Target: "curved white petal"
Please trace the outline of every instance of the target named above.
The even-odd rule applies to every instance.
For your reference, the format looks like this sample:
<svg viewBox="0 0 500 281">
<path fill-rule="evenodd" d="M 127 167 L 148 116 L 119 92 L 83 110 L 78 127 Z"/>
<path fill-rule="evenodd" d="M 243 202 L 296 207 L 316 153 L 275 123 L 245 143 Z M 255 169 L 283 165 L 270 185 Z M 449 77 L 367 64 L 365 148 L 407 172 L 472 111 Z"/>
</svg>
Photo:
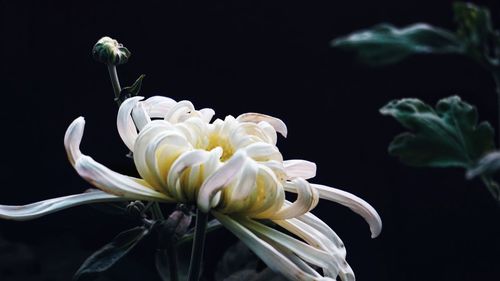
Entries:
<svg viewBox="0 0 500 281">
<path fill-rule="evenodd" d="M 66 131 L 64 138 L 64 144 L 70 163 L 74 166 L 77 159 L 81 157 L 81 152 L 79 147 L 83 136 L 84 127 L 85 125 L 85 121 L 83 117 L 78 117 L 71 123 Z"/>
<path fill-rule="evenodd" d="M 92 158 L 81 153 L 79 147 L 83 134 L 85 122 L 82 118 L 76 118 L 69 127 L 66 134 L 65 142 L 65 146 L 67 153 L 70 157 L 70 161 L 74 161 L 74 167 L 78 174 L 91 183 L 105 192 L 130 199 L 141 200 L 166 201 L 172 201 L 167 196 L 154 190 L 150 187 L 142 183 L 141 180 L 132 178 L 115 172 L 107 168 L 101 164 L 93 160 Z"/>
<path fill-rule="evenodd" d="M 312 178 L 316 176 L 316 169 L 317 171 L 316 164 L 312 162 L 304 160 L 284 160 L 283 163 L 285 171 L 289 179 L 290 178 L 294 178 L 299 177 L 304 179 L 308 179 Z"/>
<path fill-rule="evenodd" d="M 143 129 L 151 120 L 150 116 L 147 113 L 144 107 L 143 103 L 137 103 L 134 107 L 132 113 L 132 117 L 135 125 L 139 131 Z"/>
<path fill-rule="evenodd" d="M 186 169 L 203 163 L 209 159 L 210 153 L 204 150 L 196 150 L 190 151 L 184 153 L 179 157 L 175 160 L 171 167 L 167 176 L 167 184 L 169 193 L 175 198 L 179 199 L 184 198 L 185 200 L 186 196 L 184 194 L 178 181 L 181 175 Z"/>
<path fill-rule="evenodd" d="M 346 250 L 342 241 L 334 241 L 312 226 L 296 218 L 291 219 L 283 220 L 273 220 L 276 224 L 282 227 L 288 231 L 299 237 L 305 241 L 309 244 L 319 249 L 325 250 L 333 255 L 337 256 L 345 260 L 346 254 Z"/>
<path fill-rule="evenodd" d="M 307 181 L 301 178 L 297 178 L 289 182 L 286 182 L 284 186 L 286 191 L 287 190 L 292 187 L 296 191 L 298 195 L 296 201 L 290 204 L 285 204 L 279 211 L 272 215 L 271 219 L 279 219 L 279 220 L 297 217 L 302 215 L 308 212 L 316 206 L 319 200 L 319 196 L 317 190 L 310 185 Z"/>
<path fill-rule="evenodd" d="M 343 258 L 346 255 L 345 246 L 343 242 L 337 234 L 325 223 L 319 218 L 310 212 L 309 212 L 301 216 L 296 218 L 297 220 L 310 227 L 318 231 L 330 240 L 334 244 L 336 248 L 341 250 L 343 253 Z"/>
<path fill-rule="evenodd" d="M 370 226 L 371 233 L 373 238 L 377 237 L 380 233 L 382 229 L 382 222 L 380 217 L 376 210 L 372 206 L 362 199 L 352 194 L 339 189 L 317 184 L 312 184 L 313 187 L 317 189 L 321 198 L 329 200 L 338 203 L 347 207 L 364 218 Z"/>
<path fill-rule="evenodd" d="M 140 96 L 136 96 L 125 100 L 121 105 L 118 112 L 117 119 L 117 126 L 119 134 L 122 140 L 129 149 L 131 151 L 133 151 L 135 140 L 138 135 L 134 122 L 131 115 L 132 111 L 138 102 L 144 98 Z"/>
<path fill-rule="evenodd" d="M 142 102 L 146 111 L 151 118 L 164 118 L 165 116 L 170 110 L 177 102 L 174 100 L 170 98 L 162 96 L 152 96 Z"/>
<path fill-rule="evenodd" d="M 213 109 L 209 108 L 204 108 L 200 110 L 199 111 L 201 115 L 202 120 L 208 123 L 209 123 L 215 114 L 215 111 Z"/>
<path fill-rule="evenodd" d="M 251 122 L 258 123 L 262 121 L 268 122 L 273 128 L 283 136 L 286 137 L 287 135 L 287 128 L 285 123 L 281 120 L 277 118 L 268 115 L 257 113 L 245 113 L 237 117 L 237 121 L 246 122 Z"/>
<path fill-rule="evenodd" d="M 307 262 L 320 267 L 324 269 L 327 276 L 334 278 L 336 278 L 339 272 L 339 266 L 333 256 L 327 252 L 311 246 L 303 242 L 281 232 L 257 222 L 247 219 L 238 220 L 241 224 L 251 230 L 262 238 L 269 239 L 278 244 L 290 250 Z"/>
<path fill-rule="evenodd" d="M 172 107 L 166 115 L 165 114 L 164 120 L 174 123 L 176 123 L 180 121 L 185 121 L 181 119 L 184 116 L 189 112 L 195 109 L 193 105 L 190 101 L 185 100 L 181 100 L 183 101 L 180 101 Z"/>
<path fill-rule="evenodd" d="M 114 172 L 103 165 L 95 161 L 90 157 L 82 154 L 82 157 L 78 159 L 75 165 L 76 170 L 80 176 L 100 189 L 108 193 L 135 200 L 163 201 L 169 202 L 174 201 L 165 195 L 152 189 L 152 188 L 141 183 L 141 180 L 130 177 Z"/>
<path fill-rule="evenodd" d="M 222 166 L 215 172 L 206 179 L 200 188 L 198 195 L 197 202 L 198 207 L 204 212 L 208 212 L 210 208 L 210 204 L 214 196 L 228 184 L 229 184 L 238 173 L 245 162 L 247 160 L 244 152 L 238 151 Z"/>
<path fill-rule="evenodd" d="M 267 143 L 261 142 L 255 142 L 242 149 L 246 152 L 248 156 L 257 161 L 267 161 L 271 160 L 282 161 L 282 156 L 277 147 L 273 145 Z"/>
<path fill-rule="evenodd" d="M 301 269 L 293 262 L 275 248 L 243 226 L 235 220 L 230 217 L 221 214 L 217 212 L 212 212 L 213 215 L 229 230 L 236 236 L 247 246 L 265 263 L 274 271 L 280 273 L 289 280 L 296 281 L 334 281 L 334 279 L 326 277 L 317 277 L 319 276 L 309 274 Z"/>
<path fill-rule="evenodd" d="M 106 202 L 121 201 L 126 201 L 127 199 L 110 194 L 98 190 L 94 190 L 85 193 L 50 199 L 26 205 L 19 206 L 5 205 L 0 205 L 0 218 L 5 219 L 18 220 L 20 221 L 33 219 L 72 207 L 85 204 Z"/>
</svg>

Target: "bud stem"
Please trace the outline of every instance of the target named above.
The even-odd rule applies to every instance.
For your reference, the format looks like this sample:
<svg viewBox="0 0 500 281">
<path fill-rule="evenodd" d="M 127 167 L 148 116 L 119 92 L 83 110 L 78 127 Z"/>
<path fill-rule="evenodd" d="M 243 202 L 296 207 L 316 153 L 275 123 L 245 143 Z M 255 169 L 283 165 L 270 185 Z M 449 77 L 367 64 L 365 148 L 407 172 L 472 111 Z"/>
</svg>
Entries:
<svg viewBox="0 0 500 281">
<path fill-rule="evenodd" d="M 188 279 L 190 281 L 198 281 L 200 276 L 202 259 L 203 259 L 204 241 L 205 243 L 206 230 L 208 218 L 208 213 L 204 213 L 199 209 L 197 209 L 196 214 L 196 222 L 195 229 L 194 238 L 191 255 L 191 262 L 190 260 Z"/>
<path fill-rule="evenodd" d="M 116 67 L 115 65 L 109 64 L 107 66 L 113 88 L 115 95 L 115 99 L 119 106 L 121 103 L 120 98 L 121 88 L 117 72 Z"/>
</svg>

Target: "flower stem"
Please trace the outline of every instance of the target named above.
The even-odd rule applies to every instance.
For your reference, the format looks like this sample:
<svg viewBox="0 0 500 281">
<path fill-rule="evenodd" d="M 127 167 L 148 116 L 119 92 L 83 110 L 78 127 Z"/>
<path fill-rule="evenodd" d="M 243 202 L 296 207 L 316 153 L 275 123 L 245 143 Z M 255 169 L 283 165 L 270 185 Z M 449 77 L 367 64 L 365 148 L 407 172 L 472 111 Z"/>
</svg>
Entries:
<svg viewBox="0 0 500 281">
<path fill-rule="evenodd" d="M 154 202 L 151 207 L 151 211 L 152 213 L 153 219 L 157 220 L 161 220 L 161 221 L 165 220 L 165 219 L 162 212 L 160 207 L 158 203 L 156 202 Z"/>
<path fill-rule="evenodd" d="M 198 281 L 200 276 L 202 259 L 203 259 L 203 254 L 206 232 L 208 217 L 208 213 L 205 213 L 198 209 L 197 208 L 196 215 L 196 222 L 195 229 L 194 240 L 192 248 L 188 279 L 190 281 Z"/>
<path fill-rule="evenodd" d="M 119 99 L 120 97 L 121 88 L 117 72 L 116 67 L 115 65 L 108 64 L 107 66 L 113 88 L 115 95 L 115 99 L 120 106 L 121 102 Z"/>
</svg>

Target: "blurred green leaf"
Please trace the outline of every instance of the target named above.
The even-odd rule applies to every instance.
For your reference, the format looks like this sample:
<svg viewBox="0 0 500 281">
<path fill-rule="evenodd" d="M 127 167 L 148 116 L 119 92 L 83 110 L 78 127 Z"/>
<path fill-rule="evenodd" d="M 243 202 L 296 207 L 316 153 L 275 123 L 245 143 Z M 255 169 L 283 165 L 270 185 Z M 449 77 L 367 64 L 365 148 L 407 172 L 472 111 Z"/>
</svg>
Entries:
<svg viewBox="0 0 500 281">
<path fill-rule="evenodd" d="M 490 13 L 488 9 L 483 7 L 478 6 L 471 3 L 460 2 L 455 2 L 453 7 L 455 18 L 458 25 L 457 35 L 470 44 L 477 46 L 487 45 L 488 40 L 493 33 L 492 23 Z"/>
<path fill-rule="evenodd" d="M 140 227 L 136 227 L 120 233 L 109 243 L 93 254 L 88 258 L 85 261 L 78 270 L 73 277 L 73 280 L 92 280 L 98 277 L 98 274 L 107 270 L 122 258 L 140 241 L 150 232 L 148 228 L 142 226 Z"/>
<path fill-rule="evenodd" d="M 462 167 L 468 169 L 474 166 L 481 157 L 494 149 L 494 130 L 488 122 L 482 122 L 478 124 L 478 114 L 476 108 L 464 102 L 457 96 L 452 96 L 439 101 L 434 109 L 430 106 L 417 99 L 404 99 L 392 101 L 380 109 L 381 114 L 393 117 L 410 131 L 396 136 L 389 146 L 389 153 L 400 158 L 402 162 L 412 166 L 443 167 Z"/>
<path fill-rule="evenodd" d="M 375 26 L 370 29 L 355 32 L 345 37 L 336 39 L 331 42 L 331 46 L 356 51 L 360 60 L 371 65 L 382 65 L 396 63 L 411 55 L 420 54 L 464 53 L 464 49 L 461 42 L 453 33 L 443 29 L 422 23 L 418 23 L 400 29 L 390 24 L 382 24 Z"/>
</svg>

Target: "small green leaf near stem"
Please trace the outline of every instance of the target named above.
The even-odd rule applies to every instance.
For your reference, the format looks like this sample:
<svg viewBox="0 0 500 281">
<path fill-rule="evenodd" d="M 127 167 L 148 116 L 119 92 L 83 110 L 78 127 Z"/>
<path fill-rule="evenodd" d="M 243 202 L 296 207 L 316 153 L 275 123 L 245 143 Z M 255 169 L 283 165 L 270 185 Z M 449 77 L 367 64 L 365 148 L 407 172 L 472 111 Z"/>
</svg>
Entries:
<svg viewBox="0 0 500 281">
<path fill-rule="evenodd" d="M 196 214 L 196 221 L 194 239 L 191 255 L 191 261 L 189 266 L 189 270 L 188 281 L 198 281 L 200 275 L 203 256 L 204 245 L 205 241 L 206 232 L 208 217 L 208 213 L 204 213 L 199 209 L 197 209 Z"/>
</svg>

